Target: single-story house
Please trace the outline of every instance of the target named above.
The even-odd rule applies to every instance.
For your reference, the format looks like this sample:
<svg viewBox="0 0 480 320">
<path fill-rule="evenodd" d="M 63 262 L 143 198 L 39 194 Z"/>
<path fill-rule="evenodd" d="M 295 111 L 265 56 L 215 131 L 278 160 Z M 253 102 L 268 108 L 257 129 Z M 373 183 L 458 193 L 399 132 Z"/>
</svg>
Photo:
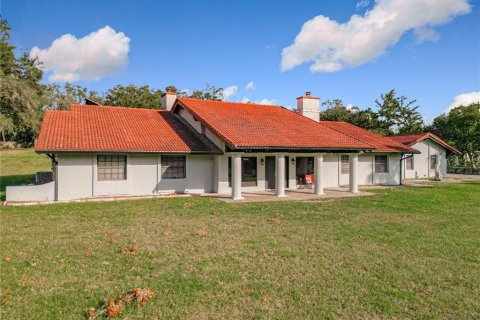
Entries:
<svg viewBox="0 0 480 320">
<path fill-rule="evenodd" d="M 421 152 L 390 137 L 385 137 L 344 122 L 319 121 L 320 101 L 309 92 L 297 98 L 297 113 L 280 106 L 218 101 L 209 101 L 178 97 L 169 89 L 162 97 L 163 110 L 90 105 L 72 105 L 69 111 L 46 110 L 36 146 L 36 152 L 47 154 L 53 161 L 53 181 L 43 185 L 7 188 L 7 201 L 38 201 L 69 200 L 102 197 L 178 193 L 207 193 L 230 194 L 233 199 L 242 199 L 242 192 L 274 190 L 278 197 L 285 197 L 285 190 L 310 187 L 319 195 L 323 194 L 324 187 L 348 186 L 350 192 L 358 192 L 358 186 L 377 184 L 400 185 L 405 158 Z"/>
<path fill-rule="evenodd" d="M 409 147 L 416 149 L 421 152 L 407 158 L 403 163 L 402 174 L 402 179 L 412 179 L 435 178 L 437 169 L 444 177 L 447 173 L 447 158 L 452 154 L 461 154 L 461 152 L 441 139 L 437 136 L 431 133 L 421 133 L 417 134 L 410 134 L 389 136 L 391 138 Z"/>
</svg>

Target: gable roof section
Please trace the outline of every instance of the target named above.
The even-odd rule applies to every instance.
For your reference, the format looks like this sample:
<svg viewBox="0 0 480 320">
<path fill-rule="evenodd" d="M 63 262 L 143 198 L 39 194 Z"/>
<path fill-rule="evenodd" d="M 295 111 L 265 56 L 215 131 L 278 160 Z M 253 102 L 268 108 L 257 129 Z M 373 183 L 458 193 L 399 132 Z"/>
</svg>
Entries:
<svg viewBox="0 0 480 320">
<path fill-rule="evenodd" d="M 406 153 L 419 153 L 419 151 L 396 141 L 387 137 L 384 137 L 368 130 L 359 127 L 349 123 L 340 121 L 320 121 L 320 123 L 332 129 L 336 130 L 345 134 L 356 138 L 372 145 L 375 147 L 375 152 L 383 152 Z"/>
<path fill-rule="evenodd" d="M 428 132 L 426 133 L 412 134 L 396 135 L 390 136 L 390 138 L 405 145 L 410 147 L 411 146 L 417 143 L 429 138 L 435 141 L 439 144 L 453 152 L 459 154 L 461 154 L 461 152 L 437 136 L 432 133 Z"/>
<path fill-rule="evenodd" d="M 222 152 L 207 139 L 196 132 L 171 112 L 162 110 L 103 106 L 79 105 L 71 105 L 71 109 L 67 111 L 58 111 L 46 110 L 36 146 L 36 152 L 137 152 L 170 153 L 220 153 Z"/>
<path fill-rule="evenodd" d="M 354 137 L 346 135 L 282 107 L 278 106 L 203 100 L 184 98 L 178 98 L 173 110 L 183 107 L 229 145 L 233 149 L 294 149 L 301 150 L 314 149 L 337 150 L 373 150 L 373 146 Z"/>
</svg>

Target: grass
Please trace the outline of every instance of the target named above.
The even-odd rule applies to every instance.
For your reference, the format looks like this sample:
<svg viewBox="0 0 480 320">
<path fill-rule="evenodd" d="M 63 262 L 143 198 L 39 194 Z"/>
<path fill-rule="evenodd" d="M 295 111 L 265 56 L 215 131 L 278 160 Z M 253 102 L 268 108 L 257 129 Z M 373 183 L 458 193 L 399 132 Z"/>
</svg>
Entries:
<svg viewBox="0 0 480 320">
<path fill-rule="evenodd" d="M 142 309 L 127 311 L 121 318 L 136 319 L 215 319 L 276 318 L 281 319 L 328 318 L 360 318 L 471 319 L 480 317 L 480 210 L 478 203 L 480 183 L 438 183 L 432 188 L 400 188 L 377 190 L 375 196 L 347 198 L 324 202 L 281 202 L 229 204 L 202 197 L 139 200 L 118 202 L 61 204 L 1 208 L 1 233 L 0 290 L 3 298 L 8 290 L 8 300 L 1 307 L 0 318 L 5 319 L 81 319 L 89 308 L 135 287 L 148 287 L 158 294 Z M 138 249 L 135 255 L 120 250 L 135 243 Z M 197 236 L 199 230 L 204 231 L 207 236 Z"/>
<path fill-rule="evenodd" d="M 0 200 L 5 201 L 5 189 L 7 185 L 19 185 L 33 183 L 35 180 L 35 172 L 40 171 L 51 171 L 51 160 L 45 155 L 36 154 L 33 149 L 17 149 L 13 150 L 0 150 Z"/>
</svg>

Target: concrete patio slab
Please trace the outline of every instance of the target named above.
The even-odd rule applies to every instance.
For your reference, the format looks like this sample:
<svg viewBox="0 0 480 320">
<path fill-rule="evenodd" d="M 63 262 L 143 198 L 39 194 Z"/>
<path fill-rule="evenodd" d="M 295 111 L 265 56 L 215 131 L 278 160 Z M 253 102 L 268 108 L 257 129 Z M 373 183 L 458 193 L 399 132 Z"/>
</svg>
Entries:
<svg viewBox="0 0 480 320">
<path fill-rule="evenodd" d="M 275 194 L 275 190 L 254 192 L 241 192 L 244 199 L 238 200 L 233 200 L 230 194 L 205 194 L 201 196 L 211 197 L 228 203 L 243 203 L 256 202 L 279 201 L 323 201 L 323 200 L 340 198 L 366 196 L 372 195 L 375 193 L 372 193 L 365 190 L 379 188 L 386 188 L 383 186 L 371 186 L 373 187 L 362 188 L 361 192 L 355 193 L 348 192 L 348 188 L 324 188 L 324 195 L 315 195 L 312 189 L 308 189 L 286 190 L 286 197 L 277 197 Z"/>
</svg>

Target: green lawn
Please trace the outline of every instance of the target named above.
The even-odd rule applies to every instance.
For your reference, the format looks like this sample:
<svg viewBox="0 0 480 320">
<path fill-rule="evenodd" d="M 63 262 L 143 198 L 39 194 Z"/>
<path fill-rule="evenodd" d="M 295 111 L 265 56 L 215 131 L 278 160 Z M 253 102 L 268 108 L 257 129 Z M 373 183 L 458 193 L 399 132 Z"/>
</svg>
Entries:
<svg viewBox="0 0 480 320">
<path fill-rule="evenodd" d="M 47 156 L 42 154 L 40 155 L 35 153 L 33 149 L 21 149 L 19 150 L 0 150 L 0 199 L 1 201 L 5 200 L 5 187 L 8 185 L 20 185 L 35 182 L 35 172 L 40 171 L 51 171 L 51 160 Z"/>
<path fill-rule="evenodd" d="M 89 308 L 135 287 L 148 287 L 158 294 L 144 307 L 126 312 L 119 318 L 138 319 L 207 319 L 279 318 L 284 319 L 326 318 L 471 319 L 480 318 L 480 183 L 439 183 L 433 188 L 400 188 L 377 190 L 375 196 L 347 198 L 318 202 L 282 202 L 227 204 L 211 199 L 198 197 L 95 203 L 79 203 L 16 207 L 2 207 L 0 228 L 1 234 L 0 291 L 9 297 L 1 309 L 1 319 L 82 319 Z M 129 248 L 135 243 L 138 249 L 135 255 L 121 252 L 121 248 Z M 206 237 L 195 236 L 199 229 L 207 233 Z M 284 216 L 272 220 L 278 213 Z"/>
</svg>

